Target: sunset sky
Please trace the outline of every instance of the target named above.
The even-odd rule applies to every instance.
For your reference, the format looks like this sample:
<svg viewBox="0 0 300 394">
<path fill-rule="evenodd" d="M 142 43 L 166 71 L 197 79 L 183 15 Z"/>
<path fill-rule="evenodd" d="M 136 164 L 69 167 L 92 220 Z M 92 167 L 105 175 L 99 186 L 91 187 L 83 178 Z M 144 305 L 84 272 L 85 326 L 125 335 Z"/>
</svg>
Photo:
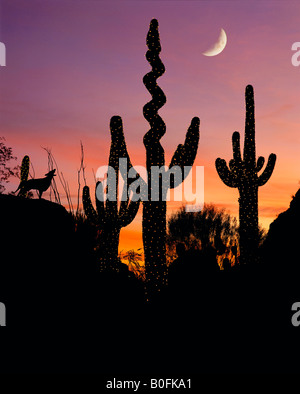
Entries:
<svg viewBox="0 0 300 394">
<path fill-rule="evenodd" d="M 298 190 L 300 177 L 300 67 L 294 67 L 291 62 L 293 42 L 300 41 L 300 1 L 157 1 L 21 0 L 0 0 L 0 41 L 6 44 L 6 67 L 0 67 L 0 136 L 4 136 L 20 162 L 25 153 L 30 156 L 37 177 L 44 175 L 47 169 L 47 157 L 41 146 L 50 148 L 70 187 L 75 205 L 77 189 L 77 170 L 80 164 L 80 139 L 84 145 L 87 183 L 94 190 L 93 170 L 107 163 L 110 143 L 109 121 L 114 114 L 122 117 L 128 150 L 134 165 L 145 165 L 145 151 L 142 138 L 149 126 L 142 113 L 143 105 L 152 98 L 141 81 L 150 68 L 146 58 L 146 36 L 151 18 L 158 19 L 162 49 L 161 57 L 167 72 L 157 81 L 167 96 L 167 103 L 159 112 L 168 127 L 162 141 L 168 163 L 177 145 L 183 142 L 191 120 L 195 115 L 201 118 L 199 147 L 195 165 L 204 166 L 205 182 L 204 194 L 206 202 L 227 208 L 235 216 L 238 212 L 238 191 L 225 186 L 219 178 L 215 168 L 215 160 L 218 156 L 227 160 L 232 158 L 231 136 L 234 131 L 240 131 L 243 137 L 245 112 L 244 93 L 247 83 L 254 86 L 256 110 L 256 142 L 257 154 L 268 158 L 270 153 L 277 153 L 277 161 L 273 175 L 267 184 L 259 189 L 259 208 L 260 222 L 266 229 L 279 213 L 287 209 L 292 195 Z M 133 223 L 121 232 L 120 250 L 141 247 L 141 211 Z M 223 53 L 213 57 L 207 57 L 202 54 L 217 41 L 221 27 L 226 31 L 228 41 Z M 7 190 L 16 190 L 18 182 L 13 180 Z M 170 204 L 169 214 L 179 205 Z"/>
</svg>

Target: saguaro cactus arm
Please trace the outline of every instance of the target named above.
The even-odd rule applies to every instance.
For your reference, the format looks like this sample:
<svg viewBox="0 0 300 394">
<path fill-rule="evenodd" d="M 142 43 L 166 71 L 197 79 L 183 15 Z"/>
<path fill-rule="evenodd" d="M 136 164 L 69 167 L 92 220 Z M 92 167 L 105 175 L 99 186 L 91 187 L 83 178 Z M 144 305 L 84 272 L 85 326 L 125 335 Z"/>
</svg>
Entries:
<svg viewBox="0 0 300 394">
<path fill-rule="evenodd" d="M 95 195 L 96 207 L 99 218 L 99 220 L 102 220 L 104 224 L 106 218 L 105 215 L 106 215 L 104 203 L 104 191 L 103 182 L 98 181 L 97 183 L 96 181 Z"/>
<path fill-rule="evenodd" d="M 119 223 L 121 227 L 125 227 L 131 223 L 134 219 L 138 211 L 139 207 L 139 202 L 141 201 L 130 201 L 127 207 L 123 212 L 119 211 Z"/>
<path fill-rule="evenodd" d="M 184 144 L 179 144 L 171 160 L 169 168 L 175 165 L 182 167 L 185 166 L 189 166 L 193 165 L 197 152 L 199 140 L 199 132 L 200 120 L 198 117 L 194 117 L 192 120 L 188 130 L 186 136 Z"/>
<path fill-rule="evenodd" d="M 258 173 L 262 168 L 265 162 L 265 158 L 261 156 L 260 156 L 257 161 L 257 165 L 256 166 L 257 168 L 256 169 Z"/>
<path fill-rule="evenodd" d="M 237 165 L 242 161 L 241 155 L 240 142 L 240 133 L 236 131 L 235 131 L 232 136 L 232 140 L 233 156 L 236 166 Z"/>
<path fill-rule="evenodd" d="M 88 186 L 84 186 L 83 189 L 82 199 L 84 211 L 88 219 L 94 223 L 100 224 L 100 223 L 103 219 L 103 217 L 97 213 L 93 206 L 90 196 L 90 191 Z"/>
<path fill-rule="evenodd" d="M 242 162 L 240 144 L 240 133 L 236 131 L 232 134 L 232 139 L 233 159 L 229 161 L 229 168 L 227 165 L 225 160 L 218 158 L 216 161 L 216 168 L 219 175 L 222 181 L 229 187 L 234 188 L 238 187 L 239 179 L 241 175 L 242 167 Z"/>
<path fill-rule="evenodd" d="M 184 144 L 179 144 L 172 158 L 169 167 L 170 170 L 174 165 L 180 167 L 182 172 L 182 177 L 179 183 L 175 181 L 173 175 L 170 180 L 170 189 L 177 187 L 181 182 L 183 182 L 188 175 L 190 171 L 184 170 L 184 167 L 192 167 L 196 156 L 198 147 L 199 139 L 199 132 L 200 120 L 198 117 L 194 117 L 191 122 L 191 124 L 186 135 Z"/>
<path fill-rule="evenodd" d="M 230 170 L 227 165 L 225 160 L 223 159 L 218 158 L 217 160 L 216 158 L 216 168 L 219 176 L 226 186 L 230 187 L 235 188 L 237 187 L 237 183 L 236 178 Z"/>
<path fill-rule="evenodd" d="M 262 174 L 258 177 L 258 186 L 262 186 L 267 183 L 267 182 L 270 178 L 273 172 L 275 166 L 276 160 L 276 155 L 272 153 L 269 157 L 268 160 L 268 162 L 265 169 Z M 262 165 L 261 168 L 263 165 L 262 163 Z"/>
</svg>

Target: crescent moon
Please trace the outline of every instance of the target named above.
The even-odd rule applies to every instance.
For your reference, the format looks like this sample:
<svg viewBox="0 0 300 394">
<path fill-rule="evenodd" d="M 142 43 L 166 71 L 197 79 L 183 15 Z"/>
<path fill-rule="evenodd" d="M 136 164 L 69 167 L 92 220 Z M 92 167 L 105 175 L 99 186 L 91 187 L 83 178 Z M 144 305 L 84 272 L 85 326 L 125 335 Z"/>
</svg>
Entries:
<svg viewBox="0 0 300 394">
<path fill-rule="evenodd" d="M 203 51 L 203 55 L 208 56 L 215 56 L 221 53 L 224 49 L 227 43 L 227 36 L 223 28 L 221 28 L 220 34 L 218 40 L 211 48 L 204 52 Z"/>
</svg>

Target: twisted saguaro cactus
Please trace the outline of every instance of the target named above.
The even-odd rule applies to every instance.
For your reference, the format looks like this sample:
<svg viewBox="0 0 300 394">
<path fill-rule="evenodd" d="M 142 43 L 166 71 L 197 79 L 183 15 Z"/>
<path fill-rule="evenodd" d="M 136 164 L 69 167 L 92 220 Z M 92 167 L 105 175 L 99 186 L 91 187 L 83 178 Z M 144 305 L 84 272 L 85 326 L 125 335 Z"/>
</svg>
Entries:
<svg viewBox="0 0 300 394">
<path fill-rule="evenodd" d="M 118 204 L 118 193 L 112 190 L 111 196 L 115 194 L 115 200 L 108 200 L 104 201 L 104 188 L 102 182 L 97 182 L 96 187 L 96 211 L 93 206 L 90 197 L 89 186 L 83 187 L 83 205 L 86 216 L 102 230 L 101 236 L 102 242 L 101 246 L 103 259 L 108 267 L 114 267 L 117 262 L 120 230 L 132 222 L 138 212 L 139 206 L 139 201 L 129 201 L 128 190 L 132 182 L 139 176 L 135 173 L 135 178 L 131 178 L 124 183 L 124 189 L 122 194 L 127 196 Z M 109 167 L 114 170 L 116 177 L 116 181 L 115 185 L 108 184 L 108 190 L 112 187 L 118 190 L 119 176 L 119 158 L 127 158 L 126 178 L 132 166 L 127 150 L 123 131 L 122 120 L 119 116 L 115 116 L 111 118 L 110 126 L 111 136 L 111 143 L 109 159 Z"/>
<path fill-rule="evenodd" d="M 259 157 L 256 162 L 255 132 L 254 99 L 253 87 L 248 85 L 245 92 L 246 110 L 245 129 L 244 152 L 242 160 L 240 148 L 240 136 L 239 132 L 234 132 L 232 137 L 233 155 L 233 159 L 229 161 L 229 169 L 227 166 L 225 160 L 218 158 L 216 161 L 216 169 L 222 181 L 229 187 L 238 188 L 240 197 L 239 200 L 239 216 L 240 228 L 239 226 L 241 262 L 243 263 L 257 261 L 258 235 L 258 187 L 263 185 L 268 181 L 272 174 L 276 160 L 276 155 L 272 153 L 269 157 L 267 165 L 261 175 L 257 175 L 263 166 L 265 161 L 264 157 Z"/>
<path fill-rule="evenodd" d="M 22 160 L 21 166 L 20 177 L 20 185 L 21 185 L 23 181 L 25 181 L 24 182 L 28 180 L 30 164 L 30 159 L 28 155 L 25 155 Z M 24 197 L 26 197 L 27 194 L 28 193 L 21 189 L 18 195 Z"/>
<path fill-rule="evenodd" d="M 160 140 L 166 132 L 166 126 L 162 118 L 158 115 L 158 111 L 166 102 L 166 97 L 163 91 L 157 84 L 156 80 L 164 73 L 165 69 L 163 64 L 159 57 L 161 49 L 158 28 L 158 21 L 154 19 L 151 21 L 146 43 L 149 49 L 145 55 L 153 70 L 144 76 L 143 81 L 145 86 L 152 96 L 152 100 L 145 105 L 143 109 L 144 118 L 150 123 L 151 128 L 145 135 L 143 140 L 146 151 L 146 163 L 148 175 L 148 201 L 143 201 L 143 239 L 145 259 L 146 276 L 149 283 L 155 288 L 159 289 L 165 282 L 166 268 L 166 200 L 165 202 L 162 195 L 163 193 L 162 176 L 159 181 L 159 188 L 160 192 L 159 201 L 151 201 L 151 188 L 155 186 L 151 184 L 151 166 L 158 166 L 160 167 L 165 165 L 164 150 L 160 142 Z M 185 166 L 191 166 L 195 159 L 197 151 L 199 139 L 199 127 L 200 121 L 198 117 L 193 118 L 186 136 L 185 143 L 178 145 L 177 149 L 174 154 L 169 167 L 170 168 L 176 165 L 182 168 Z M 171 183 L 171 187 L 177 186 Z"/>
</svg>

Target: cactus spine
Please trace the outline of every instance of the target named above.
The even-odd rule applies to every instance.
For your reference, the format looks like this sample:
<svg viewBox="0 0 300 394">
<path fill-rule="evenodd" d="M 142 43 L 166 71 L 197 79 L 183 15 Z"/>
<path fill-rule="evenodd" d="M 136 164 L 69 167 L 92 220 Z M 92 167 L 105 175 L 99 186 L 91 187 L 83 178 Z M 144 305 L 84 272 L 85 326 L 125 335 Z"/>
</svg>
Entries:
<svg viewBox="0 0 300 394">
<path fill-rule="evenodd" d="M 241 157 L 240 144 L 240 136 L 239 132 L 234 132 L 232 137 L 233 159 L 229 161 L 229 169 L 224 159 L 217 158 L 216 163 L 216 169 L 222 181 L 228 186 L 239 190 L 239 224 L 240 244 L 241 262 L 245 263 L 257 261 L 258 236 L 258 187 L 262 186 L 267 183 L 273 172 L 276 160 L 276 155 L 272 153 L 269 157 L 267 165 L 261 175 L 258 175 L 259 171 L 263 168 L 265 161 L 264 157 L 259 156 L 256 162 L 255 129 L 254 102 L 254 94 L 252 85 L 247 85 L 245 93 L 246 114 L 245 125 L 245 134 L 243 158 Z"/>
<path fill-rule="evenodd" d="M 160 289 L 165 282 L 166 268 L 166 202 L 162 197 L 162 179 L 160 179 L 160 196 L 159 201 L 151 201 L 151 166 L 158 166 L 160 167 L 165 165 L 164 150 L 160 142 L 160 140 L 166 132 L 166 126 L 162 118 L 158 115 L 158 111 L 166 102 L 166 97 L 162 89 L 158 86 L 156 81 L 165 71 L 164 66 L 159 56 L 161 50 L 157 19 L 152 19 L 149 30 L 146 43 L 149 48 L 145 56 L 153 69 L 143 77 L 143 82 L 153 99 L 145 105 L 143 109 L 143 113 L 151 128 L 145 135 L 143 140 L 146 151 L 146 163 L 148 175 L 148 201 L 143 201 L 143 239 L 145 259 L 145 264 L 147 281 L 151 284 L 154 289 Z M 186 136 L 185 143 L 178 146 L 174 154 L 169 167 L 176 165 L 181 167 L 186 166 L 191 166 L 195 159 L 197 151 L 199 139 L 199 128 L 200 120 L 196 116 L 192 121 Z"/>
<path fill-rule="evenodd" d="M 104 189 L 103 182 L 97 182 L 96 187 L 96 211 L 91 201 L 89 187 L 85 186 L 83 189 L 83 194 L 82 198 L 84 211 L 88 219 L 98 226 L 101 231 L 102 244 L 101 245 L 103 260 L 106 267 L 113 268 L 117 265 L 119 238 L 121 228 L 130 224 L 137 214 L 139 207 L 139 201 L 129 201 L 128 192 L 129 185 L 139 176 L 136 173 L 136 177 L 125 182 L 123 193 L 126 192 L 127 198 L 118 203 L 118 193 L 115 194 L 115 200 L 104 200 Z M 118 190 L 119 177 L 119 159 L 123 158 L 127 159 L 127 166 L 126 177 L 132 165 L 128 154 L 123 131 L 122 120 L 118 115 L 111 118 L 110 126 L 111 136 L 111 144 L 109 158 L 109 165 L 114 171 L 116 178 L 115 189 Z M 115 186 L 108 184 L 108 191 L 111 186 Z"/>
</svg>

